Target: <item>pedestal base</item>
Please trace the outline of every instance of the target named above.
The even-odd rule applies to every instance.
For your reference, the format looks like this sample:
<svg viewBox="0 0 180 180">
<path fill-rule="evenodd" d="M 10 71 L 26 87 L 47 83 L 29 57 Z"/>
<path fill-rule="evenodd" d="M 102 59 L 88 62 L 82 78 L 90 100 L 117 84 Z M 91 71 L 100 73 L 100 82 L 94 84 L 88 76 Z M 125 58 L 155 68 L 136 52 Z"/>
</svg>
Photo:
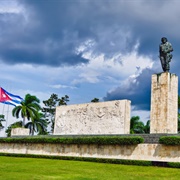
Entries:
<svg viewBox="0 0 180 180">
<path fill-rule="evenodd" d="M 178 77 L 174 74 L 172 74 L 168 72 L 164 72 L 164 73 L 152 75 L 151 94 L 151 104 L 150 125 L 150 133 L 177 133 L 178 119 L 177 121 L 178 115 Z"/>
</svg>

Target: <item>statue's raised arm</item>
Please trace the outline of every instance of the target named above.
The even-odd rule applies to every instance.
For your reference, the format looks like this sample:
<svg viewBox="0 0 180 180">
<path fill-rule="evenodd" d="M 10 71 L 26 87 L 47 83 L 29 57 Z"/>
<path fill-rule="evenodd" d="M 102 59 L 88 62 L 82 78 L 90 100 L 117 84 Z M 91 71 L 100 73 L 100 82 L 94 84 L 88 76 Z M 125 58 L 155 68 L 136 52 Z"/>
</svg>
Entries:
<svg viewBox="0 0 180 180">
<path fill-rule="evenodd" d="M 173 56 L 171 53 L 173 50 L 173 48 L 170 42 L 169 43 L 166 37 L 162 37 L 161 39 L 161 43 L 159 47 L 159 55 L 163 71 L 165 72 L 169 72 L 170 68 L 169 62 L 170 62 Z"/>
</svg>

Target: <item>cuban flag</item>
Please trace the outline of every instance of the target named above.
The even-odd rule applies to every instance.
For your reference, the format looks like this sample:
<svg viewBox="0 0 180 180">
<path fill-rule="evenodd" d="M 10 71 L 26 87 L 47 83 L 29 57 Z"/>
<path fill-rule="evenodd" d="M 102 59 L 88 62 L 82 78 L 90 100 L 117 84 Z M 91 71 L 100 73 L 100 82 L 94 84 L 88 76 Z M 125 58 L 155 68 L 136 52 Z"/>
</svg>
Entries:
<svg viewBox="0 0 180 180">
<path fill-rule="evenodd" d="M 0 103 L 8 104 L 11 105 L 16 106 L 20 104 L 23 100 L 24 99 L 19 96 L 18 95 L 14 95 L 8 92 L 1 87 L 0 88 Z"/>
</svg>

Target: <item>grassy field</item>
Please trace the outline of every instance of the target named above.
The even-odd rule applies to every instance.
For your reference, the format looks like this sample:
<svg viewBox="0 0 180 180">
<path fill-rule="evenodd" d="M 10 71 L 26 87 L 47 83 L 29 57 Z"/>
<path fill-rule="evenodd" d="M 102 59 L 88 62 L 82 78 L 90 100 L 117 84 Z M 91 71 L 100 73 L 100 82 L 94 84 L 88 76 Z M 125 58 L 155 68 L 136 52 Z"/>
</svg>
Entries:
<svg viewBox="0 0 180 180">
<path fill-rule="evenodd" d="M 180 179 L 180 170 L 173 168 L 152 167 L 134 166 L 126 165 L 108 164 L 88 162 L 73 161 L 59 160 L 41 159 L 31 158 L 24 158 L 8 157 L 0 156 L 0 179 L 5 180 L 65 180 L 126 180 L 133 179 L 142 180 L 149 179 L 154 180 L 158 179 L 165 180 L 171 180 Z"/>
</svg>

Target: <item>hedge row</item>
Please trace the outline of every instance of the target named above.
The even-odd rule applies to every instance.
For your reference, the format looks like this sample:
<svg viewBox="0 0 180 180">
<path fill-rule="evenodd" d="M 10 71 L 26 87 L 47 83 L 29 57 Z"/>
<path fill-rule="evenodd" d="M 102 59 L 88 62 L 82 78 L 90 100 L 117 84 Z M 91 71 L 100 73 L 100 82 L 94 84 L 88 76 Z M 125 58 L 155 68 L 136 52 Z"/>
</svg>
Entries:
<svg viewBox="0 0 180 180">
<path fill-rule="evenodd" d="M 98 158 L 79 157 L 63 156 L 54 156 L 42 155 L 26 154 L 18 154 L 4 153 L 0 153 L 0 156 L 4 156 L 17 157 L 36 158 L 43 158 L 48 159 L 65 160 L 70 160 L 79 161 L 96 162 L 101 163 L 118 164 L 131 165 L 148 166 L 152 166 L 152 162 L 151 161 L 135 160 L 130 160 L 114 159 Z"/>
<path fill-rule="evenodd" d="M 61 156 L 53 156 L 43 155 L 25 154 L 18 154 L 4 153 L 0 153 L 0 156 L 18 157 L 35 158 L 55 159 L 56 160 L 70 160 L 79 161 L 96 162 L 101 163 L 118 164 L 130 165 L 147 166 L 161 166 L 165 167 L 180 168 L 180 163 L 178 162 L 159 162 L 138 160 L 131 160 L 117 159 L 113 159 L 97 158 L 79 157 Z"/>
<path fill-rule="evenodd" d="M 92 137 L 46 137 L 48 138 L 42 137 L 34 137 L 16 138 L 0 138 L 0 143 L 44 143 L 63 144 L 89 144 L 108 145 L 134 145 L 145 142 L 143 141 L 145 140 L 141 137 L 137 136 L 136 137 L 130 136 L 126 137 L 120 136 L 122 137 L 114 136 L 109 137 L 107 136 L 98 136 L 100 137 L 94 136 L 90 136 Z"/>
<path fill-rule="evenodd" d="M 162 136 L 164 137 L 160 137 L 159 142 L 160 144 L 169 145 L 180 145 L 180 136 Z"/>
<path fill-rule="evenodd" d="M 167 162 L 168 167 L 179 168 L 180 168 L 180 162 Z"/>
</svg>

